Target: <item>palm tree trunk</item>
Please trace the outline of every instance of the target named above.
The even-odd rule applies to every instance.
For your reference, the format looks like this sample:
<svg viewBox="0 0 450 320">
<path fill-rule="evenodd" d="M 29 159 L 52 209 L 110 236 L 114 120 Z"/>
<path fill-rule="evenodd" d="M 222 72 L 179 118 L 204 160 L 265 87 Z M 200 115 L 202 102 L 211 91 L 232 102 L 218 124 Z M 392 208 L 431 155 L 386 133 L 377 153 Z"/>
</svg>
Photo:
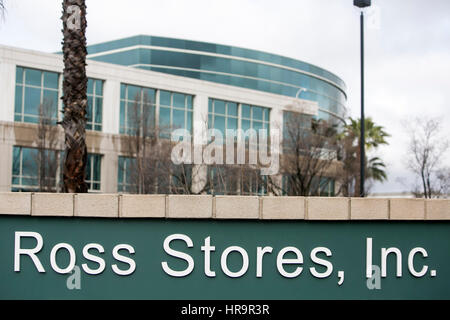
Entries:
<svg viewBox="0 0 450 320">
<path fill-rule="evenodd" d="M 85 0 L 63 0 L 63 38 L 64 74 L 63 89 L 64 117 L 61 124 L 65 132 L 65 161 L 63 167 L 63 171 L 64 191 L 70 193 L 83 193 L 87 192 L 87 185 L 85 181 L 85 171 L 87 160 L 87 150 L 85 136 L 86 113 L 87 99 L 87 78 L 85 69 L 86 63 L 86 39 L 85 35 L 87 22 L 86 21 L 86 9 Z"/>
</svg>

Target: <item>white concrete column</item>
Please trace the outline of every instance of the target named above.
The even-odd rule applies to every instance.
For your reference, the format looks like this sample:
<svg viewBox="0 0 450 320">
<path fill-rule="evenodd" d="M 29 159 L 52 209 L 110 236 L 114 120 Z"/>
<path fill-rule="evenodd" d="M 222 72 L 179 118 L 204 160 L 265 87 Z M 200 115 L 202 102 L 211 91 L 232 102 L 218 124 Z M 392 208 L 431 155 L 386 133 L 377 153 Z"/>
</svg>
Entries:
<svg viewBox="0 0 450 320">
<path fill-rule="evenodd" d="M 117 153 L 113 152 L 107 152 L 103 154 L 101 166 L 101 193 L 117 193 L 118 168 L 118 157 Z"/>
<path fill-rule="evenodd" d="M 203 147 L 207 142 L 207 137 L 206 133 L 208 126 L 207 122 L 208 120 L 208 96 L 204 95 L 196 95 L 193 104 L 193 143 L 193 158 L 194 166 L 192 172 L 192 192 L 197 193 L 201 191 L 206 183 L 207 179 L 207 166 L 202 164 L 202 157 Z"/>
<path fill-rule="evenodd" d="M 120 106 L 120 81 L 116 80 L 107 79 L 104 83 L 103 88 L 103 122 L 102 131 L 106 133 L 119 134 Z"/>
<path fill-rule="evenodd" d="M 193 137 L 193 141 L 194 145 L 199 144 L 206 144 L 207 140 L 206 133 L 207 129 L 208 113 L 208 96 L 204 95 L 197 95 L 194 97 L 193 108 Z"/>
<path fill-rule="evenodd" d="M 283 135 L 283 110 L 280 108 L 273 108 L 270 114 L 270 126 L 271 130 L 274 129 L 278 130 L 279 137 L 279 141 L 280 145 L 278 147 L 279 157 L 279 164 L 281 167 L 281 159 L 283 151 L 282 145 Z M 278 188 L 282 188 L 282 177 L 281 173 L 271 177 L 273 182 Z M 270 196 L 273 193 L 269 193 Z"/>
<path fill-rule="evenodd" d="M 4 61 L 0 61 L 0 86 L 1 90 L 0 99 L 0 121 L 5 121 L 14 122 L 15 87 L 16 64 L 8 63 Z"/>
<path fill-rule="evenodd" d="M 3 140 L 0 142 L 0 146 L 1 164 L 0 169 L 1 167 L 0 174 L 0 192 L 11 192 L 12 172 L 12 165 L 13 149 L 13 145 Z"/>
</svg>

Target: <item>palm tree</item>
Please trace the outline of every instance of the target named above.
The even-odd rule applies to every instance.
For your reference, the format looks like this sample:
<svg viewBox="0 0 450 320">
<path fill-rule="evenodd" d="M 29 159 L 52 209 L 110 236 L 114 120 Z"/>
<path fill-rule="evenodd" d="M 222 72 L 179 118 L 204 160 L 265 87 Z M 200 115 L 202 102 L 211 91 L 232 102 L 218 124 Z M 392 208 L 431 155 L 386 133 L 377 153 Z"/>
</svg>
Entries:
<svg viewBox="0 0 450 320">
<path fill-rule="evenodd" d="M 368 180 L 369 179 L 370 179 L 381 182 L 387 180 L 387 175 L 385 171 L 386 166 L 382 160 L 378 157 L 371 157 L 367 162 L 366 171 Z"/>
<path fill-rule="evenodd" d="M 65 159 L 63 167 L 63 173 L 64 191 L 71 193 L 83 193 L 87 192 L 87 185 L 85 181 L 85 171 L 87 160 L 87 150 L 85 136 L 86 113 L 87 99 L 87 78 L 85 69 L 86 63 L 86 39 L 85 35 L 87 23 L 86 20 L 86 7 L 85 0 L 63 0 L 63 13 L 62 17 L 63 27 L 63 50 L 64 68 L 63 95 L 64 111 L 63 109 L 64 118 L 60 123 L 64 129 L 65 133 Z"/>
<path fill-rule="evenodd" d="M 354 183 L 355 188 L 354 195 L 360 195 L 359 185 L 360 141 L 361 123 L 360 119 L 349 118 L 349 123 L 345 125 L 343 132 L 339 135 L 339 139 L 341 140 L 345 155 L 343 161 L 344 165 L 343 184 L 344 184 L 343 191 L 344 195 L 349 195 L 351 188 L 347 185 Z M 371 151 L 377 149 L 379 146 L 388 144 L 387 139 L 390 135 L 385 131 L 384 127 L 377 125 L 373 122 L 372 118 L 369 117 L 365 119 L 365 144 L 366 150 Z M 380 158 L 376 156 L 365 160 L 367 180 L 384 181 L 387 179 L 387 175 L 385 171 L 386 166 Z"/>
<path fill-rule="evenodd" d="M 371 117 L 367 117 L 369 118 L 365 118 L 365 146 L 368 151 L 375 148 L 379 147 L 381 145 L 388 144 L 386 140 L 390 135 L 386 132 L 385 132 L 383 127 L 376 125 L 373 121 Z M 345 126 L 346 131 L 350 131 L 357 140 L 358 147 L 360 143 L 361 121 L 360 119 L 354 119 L 350 117 L 349 119 L 350 123 Z"/>
</svg>

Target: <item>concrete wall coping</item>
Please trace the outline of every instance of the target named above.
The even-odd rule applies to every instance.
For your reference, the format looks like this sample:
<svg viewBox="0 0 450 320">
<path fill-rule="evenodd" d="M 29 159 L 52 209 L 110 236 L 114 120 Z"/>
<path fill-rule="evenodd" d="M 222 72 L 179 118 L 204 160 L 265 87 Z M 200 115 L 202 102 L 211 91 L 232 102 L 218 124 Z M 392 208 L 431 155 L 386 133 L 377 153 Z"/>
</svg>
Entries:
<svg viewBox="0 0 450 320">
<path fill-rule="evenodd" d="M 9 193 L 0 193 L 0 215 L 22 215 L 41 216 L 118 218 L 122 219 L 139 218 L 194 219 L 209 219 L 226 220 L 235 219 L 258 220 L 301 220 L 350 221 L 361 220 L 418 221 L 422 220 L 431 221 L 450 220 L 450 200 L 440 199 L 383 199 L 377 198 L 311 197 L 238 196 L 184 195 L 140 195 L 118 194 L 66 194 L 44 193 Z"/>
</svg>

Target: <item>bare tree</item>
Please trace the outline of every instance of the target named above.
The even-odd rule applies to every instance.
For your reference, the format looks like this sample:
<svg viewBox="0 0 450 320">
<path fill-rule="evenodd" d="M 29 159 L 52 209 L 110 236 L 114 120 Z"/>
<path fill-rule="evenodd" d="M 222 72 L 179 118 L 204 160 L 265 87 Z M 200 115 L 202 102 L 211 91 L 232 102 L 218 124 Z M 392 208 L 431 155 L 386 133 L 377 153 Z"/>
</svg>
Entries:
<svg viewBox="0 0 450 320">
<path fill-rule="evenodd" d="M 409 169 L 417 175 L 421 182 L 421 195 L 425 198 L 431 198 L 439 194 L 439 188 L 435 186 L 438 181 L 444 179 L 446 175 L 442 175 L 441 163 L 443 158 L 449 147 L 449 140 L 441 134 L 442 124 L 440 118 L 425 118 L 421 117 L 408 122 L 405 126 L 408 131 L 410 138 L 408 149 L 407 162 Z"/>
<path fill-rule="evenodd" d="M 4 11 L 6 10 L 5 7 L 4 1 L 2 0 L 0 0 L 0 17 L 4 18 L 3 17 Z"/>
<path fill-rule="evenodd" d="M 126 130 L 124 138 L 126 146 L 126 154 L 129 159 L 128 166 L 120 169 L 125 170 L 128 177 L 128 192 L 139 194 L 157 193 L 158 189 L 158 181 L 162 172 L 162 161 L 167 161 L 168 152 L 165 147 L 158 138 L 158 131 L 155 126 L 155 116 L 154 101 L 151 100 L 147 93 L 135 95 L 133 104 L 128 105 Z"/>
<path fill-rule="evenodd" d="M 255 194 L 267 189 L 263 184 L 264 180 L 257 165 L 244 164 L 240 165 L 217 163 L 195 165 L 188 161 L 176 164 L 172 162 L 172 149 L 177 142 L 167 140 L 169 129 L 179 129 L 177 128 L 164 128 L 154 125 L 155 118 L 151 102 L 146 94 L 136 96 L 132 105 L 128 105 L 127 116 L 127 131 L 124 140 L 126 147 L 125 153 L 128 160 L 126 165 L 124 161 L 119 170 L 126 173 L 127 181 L 127 192 L 134 193 L 203 194 L 207 193 L 214 194 Z M 238 147 L 235 141 L 234 151 L 236 157 Z M 191 156 L 194 152 L 194 147 L 191 140 Z M 207 128 L 206 120 L 203 127 Z M 208 143 L 217 143 L 213 140 Z M 226 150 L 221 151 L 225 151 L 224 158 L 226 157 Z M 248 158 L 248 149 L 246 154 Z"/>
<path fill-rule="evenodd" d="M 59 153 L 58 149 L 60 148 L 62 137 L 56 123 L 57 110 L 52 101 L 44 98 L 43 102 L 39 107 L 39 121 L 36 128 L 36 137 L 37 153 L 35 161 L 37 163 L 38 171 L 38 192 L 55 192 L 57 189 L 56 183 L 57 179 L 57 172 L 59 165 Z"/>
<path fill-rule="evenodd" d="M 436 176 L 437 182 L 436 186 L 436 191 L 435 193 L 437 197 L 449 198 L 450 196 L 450 168 L 447 167 L 442 169 L 437 172 Z"/>
<path fill-rule="evenodd" d="M 262 176 L 259 168 L 248 164 L 234 165 L 221 165 L 215 164 L 208 166 L 207 184 L 205 186 L 204 190 L 212 194 L 231 195 L 249 195 L 262 194 L 267 191 L 267 186 L 265 182 L 264 176 Z"/>
<path fill-rule="evenodd" d="M 322 181 L 329 176 L 336 162 L 337 149 L 336 146 L 336 129 L 335 125 L 322 120 L 315 121 L 310 116 L 303 114 L 290 112 L 285 118 L 283 137 L 283 156 L 280 170 L 286 182 L 280 185 L 271 175 L 267 177 L 268 190 L 276 195 L 294 195 L 298 196 L 319 195 L 323 186 Z"/>
</svg>

